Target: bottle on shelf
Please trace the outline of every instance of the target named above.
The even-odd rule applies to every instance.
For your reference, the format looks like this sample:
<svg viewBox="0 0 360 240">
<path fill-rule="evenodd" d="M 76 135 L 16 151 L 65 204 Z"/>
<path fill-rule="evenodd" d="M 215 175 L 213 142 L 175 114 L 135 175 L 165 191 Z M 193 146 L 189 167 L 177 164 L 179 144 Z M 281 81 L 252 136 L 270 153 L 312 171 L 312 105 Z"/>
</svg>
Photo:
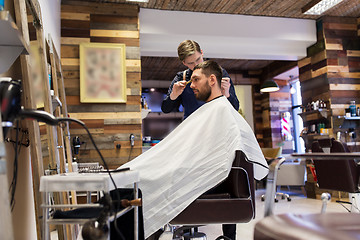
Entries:
<svg viewBox="0 0 360 240">
<path fill-rule="evenodd" d="M 318 110 L 316 108 L 316 104 L 313 100 L 311 103 L 311 110 Z"/>
<path fill-rule="evenodd" d="M 306 107 L 306 111 L 311 111 L 312 110 L 311 107 L 311 103 L 308 103 Z"/>
<path fill-rule="evenodd" d="M 350 101 L 350 107 L 349 105 L 350 113 L 351 117 L 355 117 L 356 115 L 356 108 L 355 101 Z"/>
<path fill-rule="evenodd" d="M 143 110 L 144 108 L 144 97 L 142 95 L 141 100 L 141 106 Z"/>
<path fill-rule="evenodd" d="M 145 97 L 144 98 L 144 109 L 148 109 L 148 104 Z"/>
<path fill-rule="evenodd" d="M 336 140 L 341 141 L 341 133 L 339 130 L 336 135 Z"/>
<path fill-rule="evenodd" d="M 320 98 L 319 109 L 326 109 L 326 105 L 325 101 L 324 101 L 321 99 Z"/>
<path fill-rule="evenodd" d="M 345 117 L 351 117 L 350 108 L 346 108 L 345 111 Z"/>
</svg>

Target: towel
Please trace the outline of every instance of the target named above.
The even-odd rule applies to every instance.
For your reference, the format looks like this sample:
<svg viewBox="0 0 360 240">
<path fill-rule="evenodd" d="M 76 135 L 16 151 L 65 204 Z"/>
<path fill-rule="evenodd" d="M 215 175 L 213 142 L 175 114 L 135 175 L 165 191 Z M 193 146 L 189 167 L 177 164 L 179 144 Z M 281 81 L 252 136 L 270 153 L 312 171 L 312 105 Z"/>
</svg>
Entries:
<svg viewBox="0 0 360 240">
<path fill-rule="evenodd" d="M 130 167 L 130 169 L 139 171 L 140 175 L 139 187 L 142 191 L 143 196 L 142 200 L 143 204 L 144 229 L 146 238 L 169 222 L 199 196 L 225 179 L 229 174 L 235 155 L 235 150 L 241 150 L 245 153 L 249 160 L 268 166 L 252 130 L 245 120 L 232 106 L 226 98 L 222 96 L 205 104 L 195 111 L 159 143 L 147 151 L 121 167 Z M 254 163 L 254 177 L 259 180 L 267 175 L 269 169 Z"/>
</svg>

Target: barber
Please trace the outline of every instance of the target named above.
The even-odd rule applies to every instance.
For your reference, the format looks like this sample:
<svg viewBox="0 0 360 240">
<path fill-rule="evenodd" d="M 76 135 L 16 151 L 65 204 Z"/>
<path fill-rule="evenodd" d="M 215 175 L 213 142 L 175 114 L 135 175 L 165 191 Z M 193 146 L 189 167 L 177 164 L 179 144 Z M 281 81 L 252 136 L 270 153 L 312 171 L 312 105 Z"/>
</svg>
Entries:
<svg viewBox="0 0 360 240">
<path fill-rule="evenodd" d="M 190 84 L 187 84 L 191 77 L 194 67 L 198 64 L 203 62 L 203 52 L 198 43 L 192 40 L 185 40 L 179 44 L 177 51 L 178 51 L 178 58 L 188 69 L 182 72 L 178 72 L 174 78 L 169 88 L 167 95 L 163 101 L 161 108 L 164 113 L 168 113 L 173 111 L 174 109 L 178 109 L 181 104 L 184 109 L 184 119 L 201 106 L 205 103 L 196 99 L 192 90 L 190 87 Z M 221 84 L 221 88 L 222 94 L 226 97 L 236 110 L 240 109 L 239 108 L 239 102 L 235 93 L 234 86 L 229 75 L 225 69 L 222 69 L 223 74 L 223 78 Z"/>
<path fill-rule="evenodd" d="M 198 43 L 192 40 L 185 40 L 179 44 L 177 51 L 178 51 L 178 58 L 188 69 L 182 72 L 178 72 L 174 78 L 169 88 L 168 93 L 164 100 L 163 100 L 161 108 L 164 113 L 168 113 L 179 108 L 180 104 L 184 107 L 184 119 L 188 117 L 192 113 L 206 102 L 199 100 L 195 97 L 193 89 L 189 87 L 192 84 L 187 84 L 191 78 L 195 66 L 200 63 L 204 62 L 203 57 L 203 52 Z M 229 75 L 226 70 L 222 68 L 221 93 L 227 98 L 237 112 L 239 108 L 239 102 L 235 93 L 234 86 Z M 233 240 L 236 240 L 236 224 L 222 224 L 223 235 Z"/>
</svg>

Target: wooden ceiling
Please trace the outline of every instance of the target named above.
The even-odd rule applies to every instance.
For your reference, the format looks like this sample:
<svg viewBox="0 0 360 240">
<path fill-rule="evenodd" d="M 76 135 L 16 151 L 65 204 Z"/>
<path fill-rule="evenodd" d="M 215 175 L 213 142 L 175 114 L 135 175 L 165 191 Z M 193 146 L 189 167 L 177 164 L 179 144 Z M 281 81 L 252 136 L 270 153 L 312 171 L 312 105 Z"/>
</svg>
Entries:
<svg viewBox="0 0 360 240">
<path fill-rule="evenodd" d="M 132 3 L 144 8 L 167 10 L 199 12 L 214 13 L 233 14 L 279 17 L 309 19 L 316 19 L 322 16 L 304 15 L 301 9 L 313 0 L 149 0 L 149 3 Z M 181 71 L 185 68 L 177 58 L 165 57 L 142 57 L 142 80 L 172 80 L 177 71 Z M 215 60 L 230 73 L 252 70 L 260 70 L 265 67 L 273 61 L 261 60 L 218 59 L 212 59 Z M 324 13 L 323 15 L 331 16 L 350 17 L 360 17 L 360 5 L 359 0 L 345 0 L 336 6 Z M 130 3 L 125 0 L 82 0 L 85 1 L 123 3 Z"/>
<path fill-rule="evenodd" d="M 149 0 L 149 3 L 138 4 L 142 7 L 147 8 L 166 10 L 202 12 L 212 13 L 235 14 L 261 16 L 286 17 L 289 18 L 302 18 L 315 19 L 319 16 L 311 16 L 302 14 L 302 8 L 312 0 L 226 0 L 179 0 Z M 360 9 L 359 0 L 345 0 L 327 12 L 326 15 L 333 16 L 338 16 L 359 17 Z M 114 0 L 114 2 L 120 2 L 120 0 Z"/>
<path fill-rule="evenodd" d="M 261 16 L 283 17 L 290 18 L 316 19 L 320 16 L 303 15 L 301 9 L 306 5 L 313 0 L 149 0 L 149 3 L 132 3 L 144 8 L 180 11 L 202 12 L 211 13 L 236 14 L 246 15 Z M 360 17 L 360 7 L 359 0 L 345 0 L 326 12 L 325 14 L 331 16 L 356 17 Z M 125 0 L 82 0 L 85 1 L 101 2 L 124 3 L 131 3 Z"/>
<path fill-rule="evenodd" d="M 171 81 L 175 76 L 177 72 L 185 70 L 186 68 L 180 61 L 178 58 L 172 57 L 141 57 L 141 62 L 142 70 L 141 72 L 142 80 L 158 80 Z M 213 60 L 220 64 L 224 68 L 230 73 L 241 73 L 245 70 L 257 70 L 261 69 L 265 67 L 273 61 L 267 60 L 250 60 L 228 59 L 216 59 L 212 59 Z"/>
</svg>

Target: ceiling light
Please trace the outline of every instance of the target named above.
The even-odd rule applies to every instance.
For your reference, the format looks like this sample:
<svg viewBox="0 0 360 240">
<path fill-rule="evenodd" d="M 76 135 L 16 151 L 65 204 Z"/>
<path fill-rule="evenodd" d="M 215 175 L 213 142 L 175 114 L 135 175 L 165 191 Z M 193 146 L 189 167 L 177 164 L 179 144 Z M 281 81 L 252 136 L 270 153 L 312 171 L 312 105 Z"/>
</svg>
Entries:
<svg viewBox="0 0 360 240">
<path fill-rule="evenodd" d="M 344 0 L 314 0 L 312 1 L 304 7 L 303 6 L 302 11 L 304 14 L 315 15 L 320 15 L 324 12 L 333 7 L 339 3 L 343 1 Z"/>
<path fill-rule="evenodd" d="M 265 81 L 262 85 L 260 89 L 260 92 L 274 92 L 279 90 L 280 89 L 278 85 L 275 81 L 271 80 L 266 80 L 268 81 Z"/>
<path fill-rule="evenodd" d="M 291 85 L 290 90 L 290 94 L 295 94 L 296 93 L 296 89 Z"/>
<path fill-rule="evenodd" d="M 132 2 L 136 2 L 147 3 L 150 1 L 148 0 L 127 0 L 125 1 Z"/>
</svg>

